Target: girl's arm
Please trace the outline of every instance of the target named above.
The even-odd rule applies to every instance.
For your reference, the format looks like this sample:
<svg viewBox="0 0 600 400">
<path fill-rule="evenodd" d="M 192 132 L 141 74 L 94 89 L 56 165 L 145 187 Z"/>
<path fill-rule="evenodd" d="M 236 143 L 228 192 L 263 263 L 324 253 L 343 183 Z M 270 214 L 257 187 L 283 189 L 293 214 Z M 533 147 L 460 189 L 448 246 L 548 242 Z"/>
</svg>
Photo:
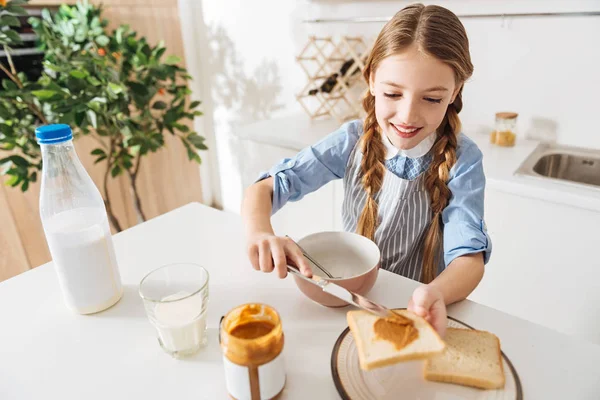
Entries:
<svg viewBox="0 0 600 400">
<path fill-rule="evenodd" d="M 443 297 L 445 305 L 449 305 L 464 299 L 475 289 L 483 277 L 484 271 L 484 263 L 482 253 L 470 254 L 458 257 L 451 262 L 446 269 L 428 285 L 440 291 Z"/>
<path fill-rule="evenodd" d="M 244 224 L 248 246 L 247 250 L 248 256 L 253 267 L 264 272 L 269 272 L 276 270 L 279 277 L 284 278 L 287 274 L 287 258 L 291 259 L 305 275 L 312 276 L 311 270 L 298 247 L 289 239 L 275 236 L 270 220 L 272 211 L 273 177 L 269 177 L 248 187 L 243 198 L 241 213 Z"/>
<path fill-rule="evenodd" d="M 420 286 L 415 290 L 407 308 L 429 321 L 440 335 L 444 336 L 447 326 L 447 321 L 446 306 L 464 299 L 476 288 L 483 276 L 484 268 L 483 253 L 476 253 L 460 256 L 453 260 L 444 271 L 429 284 Z"/>
</svg>

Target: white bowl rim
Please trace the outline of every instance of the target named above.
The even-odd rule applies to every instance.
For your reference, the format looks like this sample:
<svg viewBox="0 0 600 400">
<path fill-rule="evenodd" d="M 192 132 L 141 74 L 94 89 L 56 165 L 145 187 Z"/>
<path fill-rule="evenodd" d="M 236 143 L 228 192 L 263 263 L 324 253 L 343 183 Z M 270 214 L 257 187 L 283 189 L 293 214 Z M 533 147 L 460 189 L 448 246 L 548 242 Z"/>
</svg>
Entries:
<svg viewBox="0 0 600 400">
<path fill-rule="evenodd" d="M 312 233 L 304 236 L 296 242 L 302 246 L 302 241 L 306 240 L 313 237 L 328 234 L 339 234 L 350 235 L 356 237 L 358 237 L 362 240 L 368 241 L 370 246 L 375 248 L 378 255 L 378 259 L 375 265 L 371 266 L 364 272 L 358 275 L 354 275 L 349 277 L 333 278 L 326 277 L 322 277 L 328 281 L 341 281 L 353 279 L 360 277 L 369 273 L 376 267 L 380 266 L 381 260 L 381 252 L 379 248 L 376 243 L 362 235 L 355 233 L 356 232 L 330 230 L 326 231 L 321 231 Z"/>
</svg>

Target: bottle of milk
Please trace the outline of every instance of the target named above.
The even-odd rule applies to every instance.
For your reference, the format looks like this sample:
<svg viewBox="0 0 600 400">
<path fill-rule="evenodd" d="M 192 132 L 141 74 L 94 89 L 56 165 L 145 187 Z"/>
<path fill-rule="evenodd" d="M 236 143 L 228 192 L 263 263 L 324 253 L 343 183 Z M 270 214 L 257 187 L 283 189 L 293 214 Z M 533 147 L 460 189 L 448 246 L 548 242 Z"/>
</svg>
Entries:
<svg viewBox="0 0 600 400">
<path fill-rule="evenodd" d="M 77 313 L 84 314 L 99 312 L 115 304 L 121 297 L 123 292 L 105 206 L 100 193 L 81 163 L 75 151 L 72 132 L 67 124 L 44 125 L 36 129 L 36 136 L 41 148 L 43 165 L 40 198 L 40 213 L 45 234 L 66 305 Z"/>
</svg>

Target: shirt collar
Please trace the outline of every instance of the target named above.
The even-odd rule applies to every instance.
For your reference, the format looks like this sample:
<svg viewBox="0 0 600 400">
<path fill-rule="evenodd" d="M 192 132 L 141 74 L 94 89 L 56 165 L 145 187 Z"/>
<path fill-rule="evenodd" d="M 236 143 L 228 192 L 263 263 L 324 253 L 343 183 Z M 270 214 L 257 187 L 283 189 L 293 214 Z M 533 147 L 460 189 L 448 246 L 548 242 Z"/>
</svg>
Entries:
<svg viewBox="0 0 600 400">
<path fill-rule="evenodd" d="M 434 131 L 413 148 L 404 150 L 396 148 L 391 142 L 385 133 L 382 132 L 382 140 L 384 145 L 386 149 L 386 154 L 385 159 L 389 160 L 399 155 L 405 157 L 414 159 L 419 158 L 423 156 L 428 153 L 435 143 L 436 139 L 436 135 Z"/>
</svg>

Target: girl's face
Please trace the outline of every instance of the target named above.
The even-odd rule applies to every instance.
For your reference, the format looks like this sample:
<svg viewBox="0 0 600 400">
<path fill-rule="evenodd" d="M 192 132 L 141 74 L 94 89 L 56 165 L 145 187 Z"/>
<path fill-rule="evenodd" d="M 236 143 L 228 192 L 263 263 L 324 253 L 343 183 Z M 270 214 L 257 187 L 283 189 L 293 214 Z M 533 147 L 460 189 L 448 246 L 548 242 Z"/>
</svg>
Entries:
<svg viewBox="0 0 600 400">
<path fill-rule="evenodd" d="M 416 46 L 412 46 L 401 53 L 385 58 L 371 77 L 370 90 L 375 97 L 375 112 L 377 121 L 383 132 L 395 147 L 405 150 L 413 148 L 437 129 L 444 118 L 448 105 L 453 102 L 460 88 L 456 84 L 452 68 L 437 59 L 418 50 Z"/>
</svg>

